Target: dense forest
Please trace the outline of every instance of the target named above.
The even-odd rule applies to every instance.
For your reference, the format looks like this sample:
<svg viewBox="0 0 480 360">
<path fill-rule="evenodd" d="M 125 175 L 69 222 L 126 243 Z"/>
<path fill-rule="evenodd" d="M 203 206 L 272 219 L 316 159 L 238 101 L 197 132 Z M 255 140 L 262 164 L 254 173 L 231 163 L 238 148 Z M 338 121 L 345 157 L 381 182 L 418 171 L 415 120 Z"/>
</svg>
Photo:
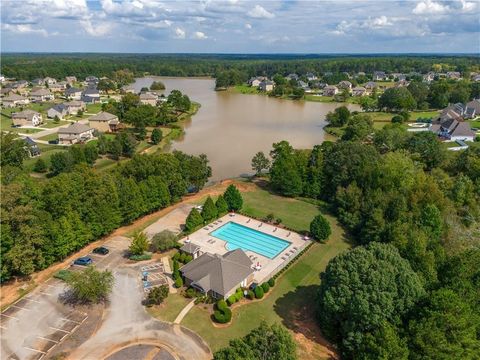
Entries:
<svg viewBox="0 0 480 360">
<path fill-rule="evenodd" d="M 311 150 L 297 150 L 285 141 L 274 144 L 271 153 L 272 162 L 269 168 L 271 184 L 275 191 L 286 196 L 311 198 L 328 205 L 348 231 L 357 246 L 331 260 L 323 274 L 318 293 L 316 313 L 321 330 L 338 345 L 344 359 L 478 359 L 480 352 L 480 170 L 480 144 L 476 143 L 463 152 L 447 152 L 432 133 L 409 133 L 397 124 L 391 124 L 371 135 L 372 129 L 366 130 L 358 124 L 368 121 L 363 114 L 361 119 L 353 117 L 349 122 L 343 138 L 335 143 L 325 142 Z"/>
<path fill-rule="evenodd" d="M 2 54 L 2 74 L 8 77 L 30 80 L 35 78 L 49 76 L 57 78 L 74 75 L 81 79 L 89 75 L 110 77 L 115 71 L 127 69 L 137 75 L 148 74 L 170 76 L 209 76 L 218 77 L 226 71 L 229 78 L 238 76 L 244 81 L 252 76 L 261 75 L 272 76 L 277 73 L 285 75 L 295 72 L 301 74 L 312 71 L 316 73 L 331 72 L 364 72 L 369 73 L 380 70 L 387 72 L 429 72 L 434 64 L 442 71 L 453 70 L 463 72 L 480 68 L 480 58 L 475 55 L 454 56 L 446 55 L 390 55 L 386 56 L 310 55 L 248 55 L 200 54 L 13 54 Z"/>
<path fill-rule="evenodd" d="M 1 240 L 1 282 L 5 281 L 14 276 L 26 276 L 37 270 L 44 269 L 56 261 L 63 259 L 73 252 L 109 233 L 123 224 L 127 224 L 141 216 L 179 201 L 191 185 L 201 189 L 211 174 L 207 159 L 203 156 L 197 157 L 178 152 L 156 155 L 136 155 L 129 161 L 118 165 L 114 170 L 107 172 L 97 172 L 88 165 L 81 147 L 72 147 L 73 153 L 83 155 L 84 160 L 64 172 L 43 181 L 39 181 L 22 172 L 18 166 L 10 165 L 2 165 Z"/>
</svg>

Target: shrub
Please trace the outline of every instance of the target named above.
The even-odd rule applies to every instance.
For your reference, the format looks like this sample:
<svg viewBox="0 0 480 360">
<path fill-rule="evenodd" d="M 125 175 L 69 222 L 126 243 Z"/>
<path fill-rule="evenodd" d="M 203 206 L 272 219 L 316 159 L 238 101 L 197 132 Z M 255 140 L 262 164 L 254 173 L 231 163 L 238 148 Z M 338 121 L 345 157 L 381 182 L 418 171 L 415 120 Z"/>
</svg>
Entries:
<svg viewBox="0 0 480 360">
<path fill-rule="evenodd" d="M 180 257 L 180 253 L 177 252 L 172 258 L 174 261 L 178 261 Z"/>
<path fill-rule="evenodd" d="M 186 292 L 186 297 L 191 298 L 195 297 L 196 296 L 196 292 L 195 289 L 191 288 L 188 288 Z"/>
<path fill-rule="evenodd" d="M 44 159 L 40 158 L 35 162 L 35 164 L 33 170 L 34 171 L 38 173 L 43 173 L 47 171 L 47 165 Z"/>
<path fill-rule="evenodd" d="M 250 300 L 253 300 L 255 297 L 255 293 L 251 290 L 249 290 L 247 296 Z"/>
<path fill-rule="evenodd" d="M 179 262 L 176 260 L 174 260 L 173 263 L 173 270 L 174 272 L 179 270 Z"/>
<path fill-rule="evenodd" d="M 114 277 L 112 273 L 109 270 L 101 271 L 96 270 L 94 266 L 89 266 L 84 271 L 72 272 L 67 281 L 74 299 L 80 302 L 92 302 L 96 303 L 100 301 L 106 300 L 113 287 Z"/>
<path fill-rule="evenodd" d="M 175 287 L 178 288 L 182 287 L 183 285 L 183 281 L 181 277 L 179 275 L 175 280 Z"/>
<path fill-rule="evenodd" d="M 227 302 L 229 306 L 232 306 L 237 300 L 236 296 L 235 295 L 234 293 L 233 296 L 232 294 L 229 298 L 228 296 Z"/>
<path fill-rule="evenodd" d="M 310 232 L 313 238 L 320 241 L 324 241 L 330 236 L 331 232 L 330 224 L 329 223 L 326 219 L 325 217 L 320 214 L 319 213 L 312 221 L 310 225 Z"/>
<path fill-rule="evenodd" d="M 262 299 L 264 295 L 264 291 L 262 287 L 261 286 L 257 286 L 254 291 L 255 293 L 255 297 L 258 299 Z"/>
<path fill-rule="evenodd" d="M 268 293 L 270 289 L 270 287 L 268 283 L 266 282 L 261 285 L 261 286 L 264 292 L 264 293 Z"/>
<path fill-rule="evenodd" d="M 274 287 L 275 285 L 275 280 L 274 278 L 270 278 L 268 281 L 268 283 L 270 287 Z"/>
<path fill-rule="evenodd" d="M 145 233 L 143 232 L 136 232 L 133 237 L 132 240 L 129 250 L 132 255 L 141 255 L 148 249 L 149 245 L 147 237 Z"/>
<path fill-rule="evenodd" d="M 268 214 L 265 218 L 264 217 L 265 222 L 269 223 L 272 222 L 274 222 L 272 221 L 276 218 L 275 217 L 273 213 Z"/>
<path fill-rule="evenodd" d="M 187 255 L 184 253 L 182 253 L 179 258 L 179 261 L 182 263 L 186 262 L 185 261 L 185 259 Z"/>
<path fill-rule="evenodd" d="M 173 271 L 172 278 L 175 280 L 179 278 L 180 277 L 180 273 L 178 269 L 177 269 Z"/>
<path fill-rule="evenodd" d="M 178 245 L 177 240 L 177 236 L 172 232 L 168 230 L 165 230 L 161 232 L 154 235 L 151 241 L 151 250 L 154 252 L 163 251 L 168 250 L 174 248 Z"/>
<path fill-rule="evenodd" d="M 219 300 L 216 305 L 217 310 L 215 310 L 214 315 L 214 319 L 219 323 L 227 323 L 231 320 L 232 314 L 231 310 L 228 307 L 225 301 L 223 300 Z"/>
<path fill-rule="evenodd" d="M 148 294 L 146 304 L 147 302 L 147 306 L 158 305 L 159 305 L 163 302 L 165 298 L 167 298 L 169 293 L 169 289 L 168 285 L 162 285 L 160 286 L 152 288 Z"/>
<path fill-rule="evenodd" d="M 152 254 L 150 253 L 143 253 L 145 254 L 137 255 L 132 255 L 128 258 L 131 260 L 136 261 L 141 261 L 150 260 L 152 258 Z"/>
<path fill-rule="evenodd" d="M 72 273 L 72 271 L 68 270 L 59 270 L 54 274 L 54 278 L 60 279 L 61 280 L 67 282 L 70 277 Z"/>
<path fill-rule="evenodd" d="M 275 224 L 278 225 L 282 223 L 282 219 L 280 218 L 278 218 L 275 220 Z"/>
<path fill-rule="evenodd" d="M 405 119 L 401 116 L 400 115 L 396 115 L 392 117 L 391 122 L 394 123 L 399 123 L 399 124 L 403 123 Z"/>
<path fill-rule="evenodd" d="M 186 255 L 185 258 L 184 263 L 186 264 L 193 260 L 193 257 L 190 255 Z"/>
<path fill-rule="evenodd" d="M 228 308 L 228 306 L 225 300 L 221 299 L 216 303 L 217 307 L 219 310 L 223 310 Z"/>
</svg>

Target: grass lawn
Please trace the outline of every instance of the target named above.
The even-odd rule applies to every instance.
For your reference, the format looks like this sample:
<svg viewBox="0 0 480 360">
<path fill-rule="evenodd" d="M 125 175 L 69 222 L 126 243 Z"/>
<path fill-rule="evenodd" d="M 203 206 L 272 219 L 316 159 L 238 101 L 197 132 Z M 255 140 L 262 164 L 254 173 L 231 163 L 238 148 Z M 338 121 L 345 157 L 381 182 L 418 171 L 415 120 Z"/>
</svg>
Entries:
<svg viewBox="0 0 480 360">
<path fill-rule="evenodd" d="M 114 160 L 109 158 L 101 158 L 97 159 L 94 165 L 94 168 L 98 170 L 102 170 L 109 167 L 114 165 L 114 164 L 118 162 Z"/>
<path fill-rule="evenodd" d="M 218 328 L 213 325 L 210 319 L 210 314 L 202 305 L 194 307 L 182 321 L 183 325 L 197 332 L 209 345 L 215 351 L 227 345 L 229 340 L 243 336 L 257 326 L 262 319 L 270 323 L 281 323 L 293 332 L 295 337 L 302 338 L 302 334 L 310 340 L 311 334 L 301 322 L 301 320 L 312 320 L 315 304 L 315 300 L 320 280 L 319 274 L 324 270 L 330 259 L 349 248 L 348 243 L 341 228 L 333 217 L 326 215 L 332 226 L 332 235 L 326 244 L 315 244 L 293 265 L 278 279 L 276 285 L 263 301 L 248 303 L 233 310 L 233 320 L 230 326 L 223 328 Z M 297 341 L 299 358 L 306 359 L 319 359 L 328 357 L 322 355 L 322 351 L 317 338 L 305 345 L 303 341 Z M 291 211 L 291 215 L 297 211 Z"/>
<path fill-rule="evenodd" d="M 178 293 L 171 293 L 164 301 L 164 303 L 158 306 L 147 307 L 147 312 L 149 312 L 152 316 L 165 321 L 173 322 L 181 311 L 191 300 L 186 298 Z"/>
<path fill-rule="evenodd" d="M 245 94 L 261 94 L 259 91 L 257 87 L 252 87 L 245 84 L 241 84 L 243 85 L 236 85 L 233 87 L 233 91 L 238 93 Z"/>
<path fill-rule="evenodd" d="M 102 107 L 102 105 L 101 103 L 97 103 L 95 104 L 87 104 L 86 107 L 86 111 L 87 113 L 91 113 L 95 114 L 101 111 Z"/>
<path fill-rule="evenodd" d="M 53 154 L 64 151 L 67 149 L 65 148 L 60 146 L 52 145 L 38 144 L 38 148 L 39 147 L 41 151 L 41 155 L 37 157 L 31 158 L 28 159 L 23 162 L 24 166 L 28 171 L 32 172 L 35 162 L 40 158 L 42 158 L 47 163 L 47 167 L 51 166 L 50 165 L 50 159 Z"/>
<path fill-rule="evenodd" d="M 58 134 L 56 133 L 51 133 L 53 134 L 46 135 L 42 137 L 39 138 L 39 140 L 49 141 L 58 139 Z"/>
<path fill-rule="evenodd" d="M 480 118 L 478 118 L 474 120 L 469 120 L 470 123 L 472 128 L 475 128 L 480 129 Z"/>
<path fill-rule="evenodd" d="M 57 123 L 56 123 L 53 121 L 44 121 L 44 123 L 40 125 L 43 128 L 53 128 L 65 125 L 71 124 L 71 122 L 62 120 L 61 120 Z"/>
</svg>

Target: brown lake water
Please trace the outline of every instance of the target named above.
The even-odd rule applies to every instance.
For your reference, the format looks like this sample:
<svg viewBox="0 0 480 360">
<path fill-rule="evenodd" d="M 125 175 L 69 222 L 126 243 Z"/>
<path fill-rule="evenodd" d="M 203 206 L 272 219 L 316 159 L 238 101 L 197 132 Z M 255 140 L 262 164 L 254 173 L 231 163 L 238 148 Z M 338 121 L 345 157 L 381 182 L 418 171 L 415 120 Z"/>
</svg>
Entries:
<svg viewBox="0 0 480 360">
<path fill-rule="evenodd" d="M 325 115 L 342 104 L 308 102 L 277 99 L 259 95 L 248 95 L 222 91 L 218 92 L 214 91 L 214 79 L 194 78 L 146 77 L 137 79 L 133 87 L 138 91 L 143 87 L 149 87 L 155 79 L 161 80 L 166 86 L 166 95 L 175 88 L 187 94 L 192 100 L 201 104 L 199 111 L 186 123 L 184 136 L 172 143 L 171 148 L 195 155 L 203 153 L 208 156 L 213 174 L 211 180 L 219 180 L 253 173 L 250 163 L 252 158 L 257 151 L 264 151 L 267 155 L 276 141 L 287 140 L 294 148 L 309 148 L 331 138 L 323 131 Z M 350 110 L 359 110 L 359 106 L 349 104 Z"/>
</svg>

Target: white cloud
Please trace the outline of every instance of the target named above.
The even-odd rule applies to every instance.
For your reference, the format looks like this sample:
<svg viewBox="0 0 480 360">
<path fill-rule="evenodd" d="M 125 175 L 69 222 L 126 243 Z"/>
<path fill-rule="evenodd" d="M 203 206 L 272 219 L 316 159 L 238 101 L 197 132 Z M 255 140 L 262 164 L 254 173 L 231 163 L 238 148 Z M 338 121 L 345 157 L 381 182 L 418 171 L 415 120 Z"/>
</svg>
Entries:
<svg viewBox="0 0 480 360">
<path fill-rule="evenodd" d="M 247 15 L 253 18 L 265 18 L 270 19 L 275 17 L 276 16 L 272 13 L 266 10 L 266 9 L 259 5 L 257 5 L 247 13 Z"/>
<path fill-rule="evenodd" d="M 20 34 L 31 34 L 35 33 L 40 34 L 45 37 L 49 36 L 48 35 L 48 32 L 44 29 L 34 28 L 29 24 L 3 24 L 2 27 L 3 30 L 12 32 Z"/>
<path fill-rule="evenodd" d="M 180 39 L 185 39 L 186 35 L 186 34 L 185 30 L 182 29 L 177 27 L 175 30 L 175 38 Z"/>
<path fill-rule="evenodd" d="M 112 29 L 112 25 L 110 23 L 102 22 L 101 24 L 94 26 L 89 18 L 84 20 L 80 21 L 80 23 L 83 29 L 90 35 L 96 37 L 100 37 L 105 36 L 110 33 Z"/>
<path fill-rule="evenodd" d="M 448 12 L 449 11 L 449 7 L 448 5 L 444 5 L 438 2 L 435 2 L 431 0 L 423 0 L 425 1 L 420 1 L 413 10 L 412 12 L 417 15 L 424 15 L 443 14 Z"/>
<path fill-rule="evenodd" d="M 209 37 L 204 33 L 199 31 L 195 31 L 197 32 L 194 32 L 193 37 L 194 39 L 201 40 L 207 39 Z"/>
<path fill-rule="evenodd" d="M 245 26 L 246 29 L 252 29 L 252 25 L 248 23 L 246 23 Z"/>
</svg>

